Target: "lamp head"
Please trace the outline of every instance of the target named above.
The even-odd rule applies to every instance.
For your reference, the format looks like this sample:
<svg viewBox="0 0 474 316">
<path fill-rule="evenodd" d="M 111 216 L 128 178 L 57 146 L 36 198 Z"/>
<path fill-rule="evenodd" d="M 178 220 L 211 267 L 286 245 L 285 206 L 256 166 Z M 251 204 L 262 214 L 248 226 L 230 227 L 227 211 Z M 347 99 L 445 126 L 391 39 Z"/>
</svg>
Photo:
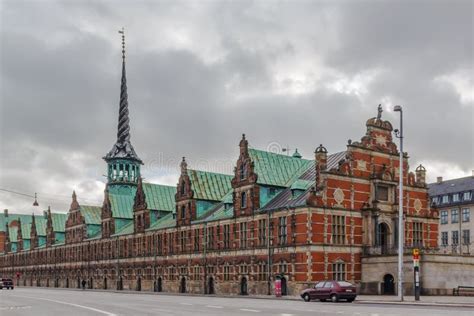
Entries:
<svg viewBox="0 0 474 316">
<path fill-rule="evenodd" d="M 401 105 L 397 105 L 394 107 L 394 111 L 397 112 L 402 112 L 402 106 Z"/>
</svg>

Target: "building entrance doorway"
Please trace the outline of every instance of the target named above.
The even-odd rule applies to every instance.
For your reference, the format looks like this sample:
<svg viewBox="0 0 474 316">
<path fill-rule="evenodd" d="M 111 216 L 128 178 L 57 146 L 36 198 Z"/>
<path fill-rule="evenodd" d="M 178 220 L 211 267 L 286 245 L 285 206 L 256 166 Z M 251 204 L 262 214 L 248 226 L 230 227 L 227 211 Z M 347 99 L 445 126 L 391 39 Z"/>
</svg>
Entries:
<svg viewBox="0 0 474 316">
<path fill-rule="evenodd" d="M 240 288 L 240 295 L 248 295 L 248 292 L 247 279 L 248 278 L 244 277 L 241 279 Z"/>
<path fill-rule="evenodd" d="M 180 293 L 186 293 L 186 281 L 185 277 L 183 277 L 181 278 L 180 287 Z"/>
<path fill-rule="evenodd" d="M 383 279 L 383 288 L 382 288 L 384 296 L 385 295 L 393 295 L 395 294 L 395 290 L 394 277 L 390 274 L 386 274 Z"/>
<path fill-rule="evenodd" d="M 141 291 L 141 277 L 138 277 L 137 281 L 136 288 L 137 291 Z"/>
<path fill-rule="evenodd" d="M 209 277 L 208 282 L 208 294 L 215 294 L 214 287 L 214 281 L 213 277 Z"/>
</svg>

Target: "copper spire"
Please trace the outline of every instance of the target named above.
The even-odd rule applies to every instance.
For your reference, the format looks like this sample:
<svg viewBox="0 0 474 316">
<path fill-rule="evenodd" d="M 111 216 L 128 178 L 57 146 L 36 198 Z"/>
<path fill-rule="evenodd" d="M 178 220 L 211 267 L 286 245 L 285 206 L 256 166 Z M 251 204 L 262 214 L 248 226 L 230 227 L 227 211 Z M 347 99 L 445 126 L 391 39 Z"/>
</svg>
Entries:
<svg viewBox="0 0 474 316">
<path fill-rule="evenodd" d="M 117 140 L 110 152 L 103 158 L 106 160 L 117 158 L 129 158 L 141 162 L 140 158 L 136 154 L 130 140 L 130 133 L 129 118 L 128 103 L 127 82 L 126 78 L 125 55 L 125 32 L 123 27 L 119 32 L 122 36 L 122 67 L 121 86 L 119 110 L 118 128 L 117 135 Z"/>
</svg>

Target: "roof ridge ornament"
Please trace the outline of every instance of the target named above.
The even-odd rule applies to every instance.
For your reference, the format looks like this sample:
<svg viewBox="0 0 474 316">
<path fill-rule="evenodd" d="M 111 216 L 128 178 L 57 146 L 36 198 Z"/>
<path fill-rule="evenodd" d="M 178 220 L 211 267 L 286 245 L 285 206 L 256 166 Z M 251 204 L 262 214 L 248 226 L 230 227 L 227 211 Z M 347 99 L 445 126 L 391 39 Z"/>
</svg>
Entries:
<svg viewBox="0 0 474 316">
<path fill-rule="evenodd" d="M 380 105 L 379 103 L 378 108 L 377 120 L 381 120 L 383 111 L 381 103 Z"/>
</svg>

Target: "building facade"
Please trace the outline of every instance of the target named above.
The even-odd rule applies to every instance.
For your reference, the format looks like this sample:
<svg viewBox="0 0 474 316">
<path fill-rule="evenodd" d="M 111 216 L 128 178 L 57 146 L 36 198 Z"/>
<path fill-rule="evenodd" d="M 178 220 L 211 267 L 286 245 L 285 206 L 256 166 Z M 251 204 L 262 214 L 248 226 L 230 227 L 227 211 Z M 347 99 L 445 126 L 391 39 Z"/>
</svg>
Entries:
<svg viewBox="0 0 474 316">
<path fill-rule="evenodd" d="M 442 177 L 438 177 L 437 182 L 429 185 L 429 191 L 432 205 L 439 209 L 440 219 L 440 226 L 439 241 L 440 248 L 443 253 L 465 254 L 473 254 L 474 250 L 472 243 L 474 239 L 474 222 L 471 218 L 471 214 L 474 213 L 474 170 L 472 176 L 443 181 Z"/>
<path fill-rule="evenodd" d="M 327 279 L 346 280 L 360 285 L 362 278 L 362 257 L 391 254 L 398 240 L 398 177 L 401 168 L 405 190 L 403 198 L 405 219 L 405 249 L 416 247 L 427 251 L 438 248 L 438 211 L 431 208 L 425 181 L 426 171 L 420 164 L 415 173 L 410 171 L 407 154 L 400 167 L 398 150 L 393 140 L 392 123 L 382 119 L 382 111 L 366 122 L 366 134 L 357 142 L 348 141 L 345 151 L 330 154 L 322 144 L 316 148 L 314 157 L 305 160 L 297 151 L 292 157 L 251 148 L 245 134 L 241 138 L 233 174 L 221 174 L 191 169 L 184 157 L 180 165 L 181 173 L 175 187 L 143 182 L 140 173 L 142 163 L 130 142 L 130 134 L 124 52 L 122 63 L 122 80 L 117 141 L 105 158 L 108 177 L 102 206 L 84 206 L 74 192 L 68 215 L 48 211 L 42 216 L 21 216 L 5 213 L 0 218 L 3 253 L 0 257 L 0 275 L 15 277 L 17 285 L 34 286 L 78 287 L 84 279 L 90 288 L 225 294 L 272 294 L 275 279 L 281 279 L 283 294 L 296 294 L 311 283 Z"/>
</svg>

